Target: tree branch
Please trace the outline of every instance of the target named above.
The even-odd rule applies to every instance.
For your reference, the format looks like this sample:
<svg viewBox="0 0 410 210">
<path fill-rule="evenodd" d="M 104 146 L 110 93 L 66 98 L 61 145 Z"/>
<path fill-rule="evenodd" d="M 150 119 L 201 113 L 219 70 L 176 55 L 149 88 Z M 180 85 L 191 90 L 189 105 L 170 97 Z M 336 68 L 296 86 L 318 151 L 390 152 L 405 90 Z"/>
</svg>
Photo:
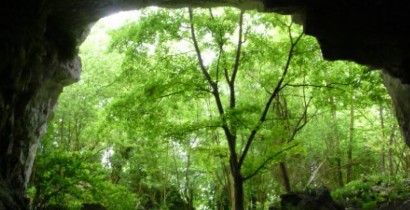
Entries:
<svg viewBox="0 0 410 210">
<path fill-rule="evenodd" d="M 288 142 L 292 141 L 296 135 L 298 131 L 300 131 L 307 123 L 308 122 L 307 117 L 307 110 L 309 106 L 312 99 L 313 98 L 310 98 L 306 105 L 303 113 L 298 120 L 294 129 L 293 130 L 291 135 L 287 141 Z"/>
<path fill-rule="evenodd" d="M 271 104 L 273 100 L 278 94 L 282 88 L 282 84 L 286 76 L 290 66 L 291 60 L 293 56 L 293 52 L 295 47 L 300 40 L 303 35 L 303 33 L 302 33 L 297 37 L 295 41 L 294 42 L 291 34 L 289 31 L 289 37 L 291 41 L 291 45 L 289 50 L 287 59 L 286 64 L 285 64 L 283 73 L 273 92 L 270 96 L 267 102 L 259 120 L 257 124 L 251 132 L 244 149 L 239 161 L 239 165 L 240 167 L 243 163 L 249 149 L 258 131 L 265 120 Z M 290 27 L 289 30 L 290 32 Z"/>
<path fill-rule="evenodd" d="M 186 92 L 186 90 L 180 90 L 182 91 L 178 91 L 174 92 L 159 96 L 158 99 L 160 99 L 168 97 L 174 95 L 180 94 Z"/>
<path fill-rule="evenodd" d="M 276 157 L 285 152 L 286 151 L 287 151 L 297 146 L 298 146 L 298 144 L 294 144 L 296 145 L 293 145 L 282 150 L 276 153 L 270 157 L 266 159 L 265 160 L 254 172 L 247 176 L 242 179 L 245 181 L 246 181 L 246 180 L 251 178 L 257 174 L 258 172 L 264 168 L 266 164 L 267 164 L 271 161 Z"/>
<path fill-rule="evenodd" d="M 210 86 L 211 86 L 212 90 L 212 94 L 214 95 L 217 105 L 218 111 L 221 116 L 224 114 L 224 111 L 221 100 L 219 96 L 218 88 L 217 84 L 213 81 L 210 75 L 203 62 L 202 56 L 199 47 L 198 42 L 196 38 L 194 25 L 193 22 L 193 12 L 192 8 L 189 8 L 189 14 L 191 30 L 191 35 L 194 46 L 197 56 L 200 68 L 202 73 Z"/>
<path fill-rule="evenodd" d="M 213 82 L 211 77 L 210 77 L 209 73 L 204 64 L 197 40 L 195 33 L 195 30 L 193 22 L 193 12 L 192 8 L 189 8 L 190 27 L 190 30 L 192 39 L 199 64 L 201 70 L 205 78 L 209 84 L 214 90 L 215 92 L 214 86 L 214 82 Z"/>
<path fill-rule="evenodd" d="M 215 34 L 213 35 L 218 38 L 219 38 L 219 40 L 217 39 L 216 41 L 219 48 L 218 56 L 217 60 L 216 69 L 216 80 L 215 82 L 218 86 L 219 79 L 220 65 L 221 57 L 223 53 L 223 48 L 224 44 L 222 38 L 222 36 L 215 36 Z M 209 13 L 212 21 L 215 21 L 215 18 L 212 11 L 212 8 L 209 8 Z M 211 32 L 213 33 L 212 30 Z M 220 31 L 219 33 L 221 33 Z"/>
<path fill-rule="evenodd" d="M 204 65 L 203 61 L 197 40 L 196 38 L 194 25 L 193 22 L 193 12 L 192 8 L 189 8 L 189 15 L 191 30 L 191 35 L 192 39 L 198 59 L 199 64 L 202 72 L 205 78 L 211 87 L 212 89 L 212 93 L 216 102 L 219 114 L 221 118 L 222 122 L 222 129 L 223 129 L 228 140 L 228 145 L 232 154 L 233 151 L 235 154 L 235 136 L 232 135 L 232 133 L 229 128 L 225 118 L 224 115 L 224 109 L 222 103 L 222 101 L 219 94 L 218 87 L 217 83 L 214 82 L 210 76 L 209 73 Z"/>
<path fill-rule="evenodd" d="M 348 86 L 353 84 L 353 82 L 350 83 L 331 83 L 324 85 L 307 84 L 285 84 L 285 86 L 294 87 L 306 87 L 323 88 L 336 88 L 332 86 L 338 85 L 343 86 Z"/>
<path fill-rule="evenodd" d="M 243 22 L 244 10 L 241 10 L 240 12 L 239 23 L 239 29 L 238 38 L 237 49 L 236 54 L 235 61 L 232 74 L 229 82 L 230 92 L 230 106 L 231 108 L 235 107 L 236 102 L 235 93 L 235 81 L 240 64 L 240 58 L 242 47 L 243 41 L 242 43 L 243 29 Z"/>
</svg>

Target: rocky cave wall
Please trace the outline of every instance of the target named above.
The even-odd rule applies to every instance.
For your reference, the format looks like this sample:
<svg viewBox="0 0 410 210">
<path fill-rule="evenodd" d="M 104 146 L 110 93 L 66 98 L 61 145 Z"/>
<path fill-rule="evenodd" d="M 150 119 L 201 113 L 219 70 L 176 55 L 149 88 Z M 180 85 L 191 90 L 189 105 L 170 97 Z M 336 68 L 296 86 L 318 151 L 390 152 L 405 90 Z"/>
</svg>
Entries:
<svg viewBox="0 0 410 210">
<path fill-rule="evenodd" d="M 167 7 L 181 7 L 188 6 L 201 7 L 232 6 L 244 9 L 257 9 L 262 12 L 276 12 L 284 14 L 293 14 L 304 27 L 305 32 L 318 38 L 324 57 L 330 60 L 351 60 L 377 68 L 382 68 L 384 72 L 384 80 L 395 106 L 399 122 L 408 145 L 410 145 L 410 91 L 410 75 L 408 71 L 410 61 L 408 49 L 410 45 L 407 33 L 410 23 L 409 5 L 399 0 L 273 0 L 61 0 L 57 1 L 47 0 L 15 0 L 1 3 L 0 10 L 0 60 L 0 203 L 0 209 L 28 209 L 29 205 L 25 195 L 26 186 L 30 176 L 36 149 L 40 138 L 45 132 L 48 121 L 52 115 L 59 95 L 65 86 L 79 80 L 81 69 L 81 62 L 77 55 L 77 48 L 85 38 L 91 25 L 100 18 L 117 11 L 135 9 L 153 5 Z"/>
</svg>

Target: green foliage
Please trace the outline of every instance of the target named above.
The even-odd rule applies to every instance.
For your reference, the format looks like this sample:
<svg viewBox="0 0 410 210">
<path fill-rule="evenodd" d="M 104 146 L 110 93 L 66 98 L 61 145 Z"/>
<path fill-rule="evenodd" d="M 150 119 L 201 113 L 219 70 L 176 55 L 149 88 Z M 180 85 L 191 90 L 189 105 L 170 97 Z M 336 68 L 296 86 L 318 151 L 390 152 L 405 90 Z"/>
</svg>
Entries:
<svg viewBox="0 0 410 210">
<path fill-rule="evenodd" d="M 408 176 L 399 175 L 393 176 L 387 176 L 379 174 L 375 174 L 377 175 L 364 176 L 360 179 L 358 179 L 349 183 L 342 188 L 336 190 L 332 192 L 332 196 L 346 204 L 346 207 L 352 207 L 362 209 L 374 209 L 382 204 L 399 200 L 407 199 L 410 192 L 410 188 Z"/>
<path fill-rule="evenodd" d="M 99 203 L 105 206 L 113 209 L 120 204 L 122 208 L 135 206 L 135 196 L 125 187 L 115 185 L 107 181 L 107 175 L 102 164 L 97 161 L 100 156 L 99 152 L 87 151 L 69 152 L 71 151 L 61 151 L 58 147 L 56 142 L 43 142 L 42 152 L 37 156 L 36 160 L 34 176 L 30 190 L 30 194 L 34 209 L 43 209 L 51 205 L 60 205 L 76 209 L 81 207 L 82 203 Z M 122 202 L 124 198 L 127 198 L 126 202 Z"/>
</svg>

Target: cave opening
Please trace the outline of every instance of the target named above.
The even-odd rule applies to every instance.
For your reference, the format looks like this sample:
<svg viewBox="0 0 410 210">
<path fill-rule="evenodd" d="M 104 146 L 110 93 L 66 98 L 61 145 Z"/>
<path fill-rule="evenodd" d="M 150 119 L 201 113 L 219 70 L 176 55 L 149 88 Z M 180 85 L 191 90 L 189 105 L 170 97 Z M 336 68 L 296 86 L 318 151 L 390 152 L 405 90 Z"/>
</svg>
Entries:
<svg viewBox="0 0 410 210">
<path fill-rule="evenodd" d="M 147 64 L 142 65 L 142 61 L 157 56 L 159 44 L 147 45 L 142 44 L 130 51 L 122 49 L 120 53 L 110 52 L 108 30 L 110 34 L 125 32 L 120 30 L 112 33 L 126 17 L 138 26 L 139 15 L 134 11 L 105 18 L 94 26 L 80 50 L 83 66 L 82 78 L 79 82 L 64 88 L 56 113 L 41 144 L 38 154 L 38 173 L 33 177 L 29 192 L 38 208 L 42 205 L 74 205 L 69 203 L 72 191 L 80 186 L 86 192 L 103 180 L 89 178 L 84 173 L 96 177 L 102 171 L 114 195 L 120 193 L 121 197 L 102 196 L 96 193 L 84 203 L 95 202 L 111 208 L 129 208 L 138 204 L 142 208 L 158 208 L 162 205 L 179 205 L 188 208 L 207 209 L 206 198 L 212 198 L 213 205 L 230 205 L 229 189 L 214 187 L 211 179 L 189 167 L 200 168 L 202 160 L 194 155 L 205 155 L 207 161 L 226 161 L 227 155 L 223 152 L 227 145 L 213 138 L 207 139 L 203 136 L 223 135 L 213 130 L 187 137 L 186 130 L 199 130 L 198 125 L 181 123 L 181 116 L 188 118 L 187 113 L 177 109 L 188 105 L 172 97 L 182 91 L 177 87 L 170 92 L 162 90 L 172 84 L 159 72 L 176 73 L 162 68 L 176 68 L 179 74 L 186 75 L 181 69 L 183 64 L 164 66 L 157 62 L 167 61 L 166 57 L 195 51 L 183 46 L 183 52 L 176 52 L 172 43 L 165 57 L 148 62 L 160 66 L 158 71 Z M 257 178 L 265 180 L 271 178 L 273 183 L 250 181 L 246 185 L 247 205 L 261 208 L 277 205 L 279 192 L 283 192 L 281 169 L 286 161 L 288 175 L 294 190 L 303 190 L 307 185 L 316 186 L 323 184 L 335 189 L 361 177 L 362 173 L 375 173 L 375 168 L 387 174 L 407 170 L 407 160 L 402 157 L 397 158 L 402 162 L 397 164 L 393 163 L 395 155 L 404 150 L 397 124 L 391 110 L 391 101 L 382 85 L 380 72 L 350 62 L 338 61 L 333 62 L 323 61 L 322 55 L 309 55 L 307 59 L 311 59 L 312 63 L 301 58 L 292 79 L 286 84 L 293 87 L 306 85 L 306 89 L 293 89 L 289 92 L 284 92 L 277 101 L 282 108 L 276 111 L 282 113 L 274 117 L 290 122 L 298 117 L 285 117 L 283 113 L 301 111 L 291 107 L 282 110 L 283 106 L 295 106 L 294 98 L 308 98 L 301 93 L 308 91 L 312 98 L 319 98 L 309 116 L 314 122 L 306 125 L 306 131 L 297 135 L 307 139 L 299 149 L 311 152 L 307 155 L 291 149 L 295 146 L 290 143 L 284 144 L 277 140 L 269 143 L 283 145 L 271 147 L 273 151 L 290 150 L 288 154 L 281 158 L 281 167 L 273 163 Z M 35 193 L 49 181 L 60 180 L 64 184 L 64 179 L 81 182 L 66 188 L 66 192 L 48 197 L 47 188 L 40 190 L 44 195 Z M 321 54 L 317 41 L 309 36 L 300 51 Z M 157 113 L 140 104 L 151 102 L 153 96 L 160 100 L 149 107 L 174 106 L 169 110 Z M 250 155 L 254 162 L 263 156 L 265 144 L 260 143 Z M 197 115 L 199 104 L 213 103 L 200 97 L 196 99 L 192 94 L 187 98 L 195 98 L 190 104 Z M 248 76 L 243 85 L 255 89 L 253 94 L 257 95 L 261 82 L 249 86 L 256 74 Z M 213 167 L 211 173 L 224 177 L 223 167 Z M 268 187 L 264 185 L 275 186 L 264 191 L 248 189 L 252 186 Z M 154 72 L 150 75 L 142 70 L 126 69 L 131 65 Z M 292 126 L 304 128 L 296 123 L 270 129 L 287 129 Z M 129 53 L 137 54 L 127 59 L 135 59 L 139 62 L 128 63 L 124 61 Z M 141 35 L 123 42 L 139 41 L 148 38 Z M 192 176 L 203 180 L 195 183 L 184 183 Z M 207 148 L 208 152 L 197 152 L 206 148 L 219 147 L 219 152 Z M 220 200 L 214 197 L 211 191 L 219 191 Z M 61 183 L 54 181 L 52 187 L 60 189 Z M 97 192 L 104 192 L 108 186 L 99 186 Z M 132 75 L 128 82 L 119 79 L 127 75 Z M 162 121 L 158 116 L 171 118 L 171 122 Z M 218 57 L 209 52 L 206 56 L 213 60 Z M 143 93 L 134 90 L 135 83 L 142 83 L 138 87 Z M 154 119 L 144 119 L 150 110 Z M 204 116 L 213 110 L 199 110 Z M 329 93 L 323 95 L 314 95 L 319 90 Z M 321 72 L 326 72 L 322 78 L 314 78 Z M 378 158 L 366 159 L 370 153 Z M 179 82 L 188 82 L 176 77 L 172 77 Z M 230 94 L 226 86 L 222 94 Z M 203 65 L 212 67 L 212 60 Z M 367 144 L 376 146 L 358 149 Z M 49 199 L 46 203 L 39 202 L 45 197 Z M 151 130 L 155 132 L 132 131 L 131 130 Z M 149 19 L 150 12 L 146 12 L 144 18 Z M 169 124 L 183 124 L 179 128 Z M 297 79 L 299 74 L 304 74 L 303 79 Z M 132 77 L 145 77 L 140 81 Z M 132 185 L 131 190 L 122 187 Z M 159 194 L 156 198 L 148 193 Z M 159 130 L 168 130 L 165 135 Z M 91 165 L 81 164 L 85 160 Z M 163 27 L 154 26 L 156 31 Z M 95 174 L 89 172 L 92 166 Z M 166 98 L 172 100 L 167 105 Z M 116 202 L 119 197 L 124 202 Z M 140 53 L 143 59 L 136 58 Z M 393 145 L 397 146 L 396 150 L 392 150 Z M 119 94 L 131 90 L 131 93 Z M 318 109 L 324 104 L 326 108 Z M 323 112 L 316 116 L 315 112 Z M 172 12 L 167 11 L 159 15 Z M 207 141 L 214 145 L 207 145 Z M 143 200 L 146 196 L 151 198 Z"/>
<path fill-rule="evenodd" d="M 53 114 L 57 99 L 64 86 L 79 80 L 81 65 L 76 49 L 87 35 L 90 24 L 100 18 L 116 11 L 147 7 L 153 5 L 176 8 L 191 5 L 197 7 L 233 6 L 244 9 L 255 9 L 267 12 L 279 12 L 285 14 L 295 14 L 303 25 L 306 34 L 315 36 L 326 59 L 335 60 L 352 60 L 365 65 L 382 70 L 384 83 L 392 99 L 401 132 L 406 143 L 410 144 L 409 132 L 410 102 L 408 70 L 409 58 L 407 51 L 409 44 L 406 34 L 409 23 L 408 5 L 400 1 L 337 1 L 327 2 L 319 0 L 311 1 L 274 1 L 270 2 L 250 1 L 202 1 L 194 2 L 174 1 L 148 1 L 144 2 L 129 0 L 108 2 L 102 1 L 72 1 L 68 2 L 36 1 L 29 2 L 21 1 L 7 2 L 2 6 L 0 24 L 2 29 L 0 51 L 1 58 L 0 69 L 1 88 L 0 99 L 0 209 L 29 209 L 26 197 L 26 189 L 31 173 L 34 158 L 40 138 L 46 131 L 48 121 Z M 402 164 L 407 161 L 399 161 L 394 164 Z"/>
</svg>

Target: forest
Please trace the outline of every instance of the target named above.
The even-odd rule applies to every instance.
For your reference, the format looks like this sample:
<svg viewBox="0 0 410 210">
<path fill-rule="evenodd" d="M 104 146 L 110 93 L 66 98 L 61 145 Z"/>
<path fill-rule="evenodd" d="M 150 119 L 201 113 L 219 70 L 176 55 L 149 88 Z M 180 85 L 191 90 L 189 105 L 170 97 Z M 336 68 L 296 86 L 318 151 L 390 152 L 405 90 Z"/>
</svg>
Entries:
<svg viewBox="0 0 410 210">
<path fill-rule="evenodd" d="M 107 209 L 143 209 L 196 210 L 291 209 L 281 205 L 281 195 L 327 187 L 334 201 L 350 209 L 377 209 L 408 198 L 410 194 L 410 153 L 402 138 L 390 99 L 382 83 L 381 71 L 347 61 L 327 61 L 323 59 L 317 39 L 304 34 L 301 26 L 293 22 L 290 16 L 226 8 L 202 9 L 198 8 L 162 9 L 153 7 L 132 12 L 138 14 L 117 27 L 111 27 L 103 20 L 95 24 L 90 34 L 80 49 L 83 66 L 82 78 L 79 82 L 64 89 L 46 135 L 42 139 L 36 158 L 32 176 L 27 192 L 33 209 L 84 209 L 84 204 L 98 204 Z"/>
</svg>

